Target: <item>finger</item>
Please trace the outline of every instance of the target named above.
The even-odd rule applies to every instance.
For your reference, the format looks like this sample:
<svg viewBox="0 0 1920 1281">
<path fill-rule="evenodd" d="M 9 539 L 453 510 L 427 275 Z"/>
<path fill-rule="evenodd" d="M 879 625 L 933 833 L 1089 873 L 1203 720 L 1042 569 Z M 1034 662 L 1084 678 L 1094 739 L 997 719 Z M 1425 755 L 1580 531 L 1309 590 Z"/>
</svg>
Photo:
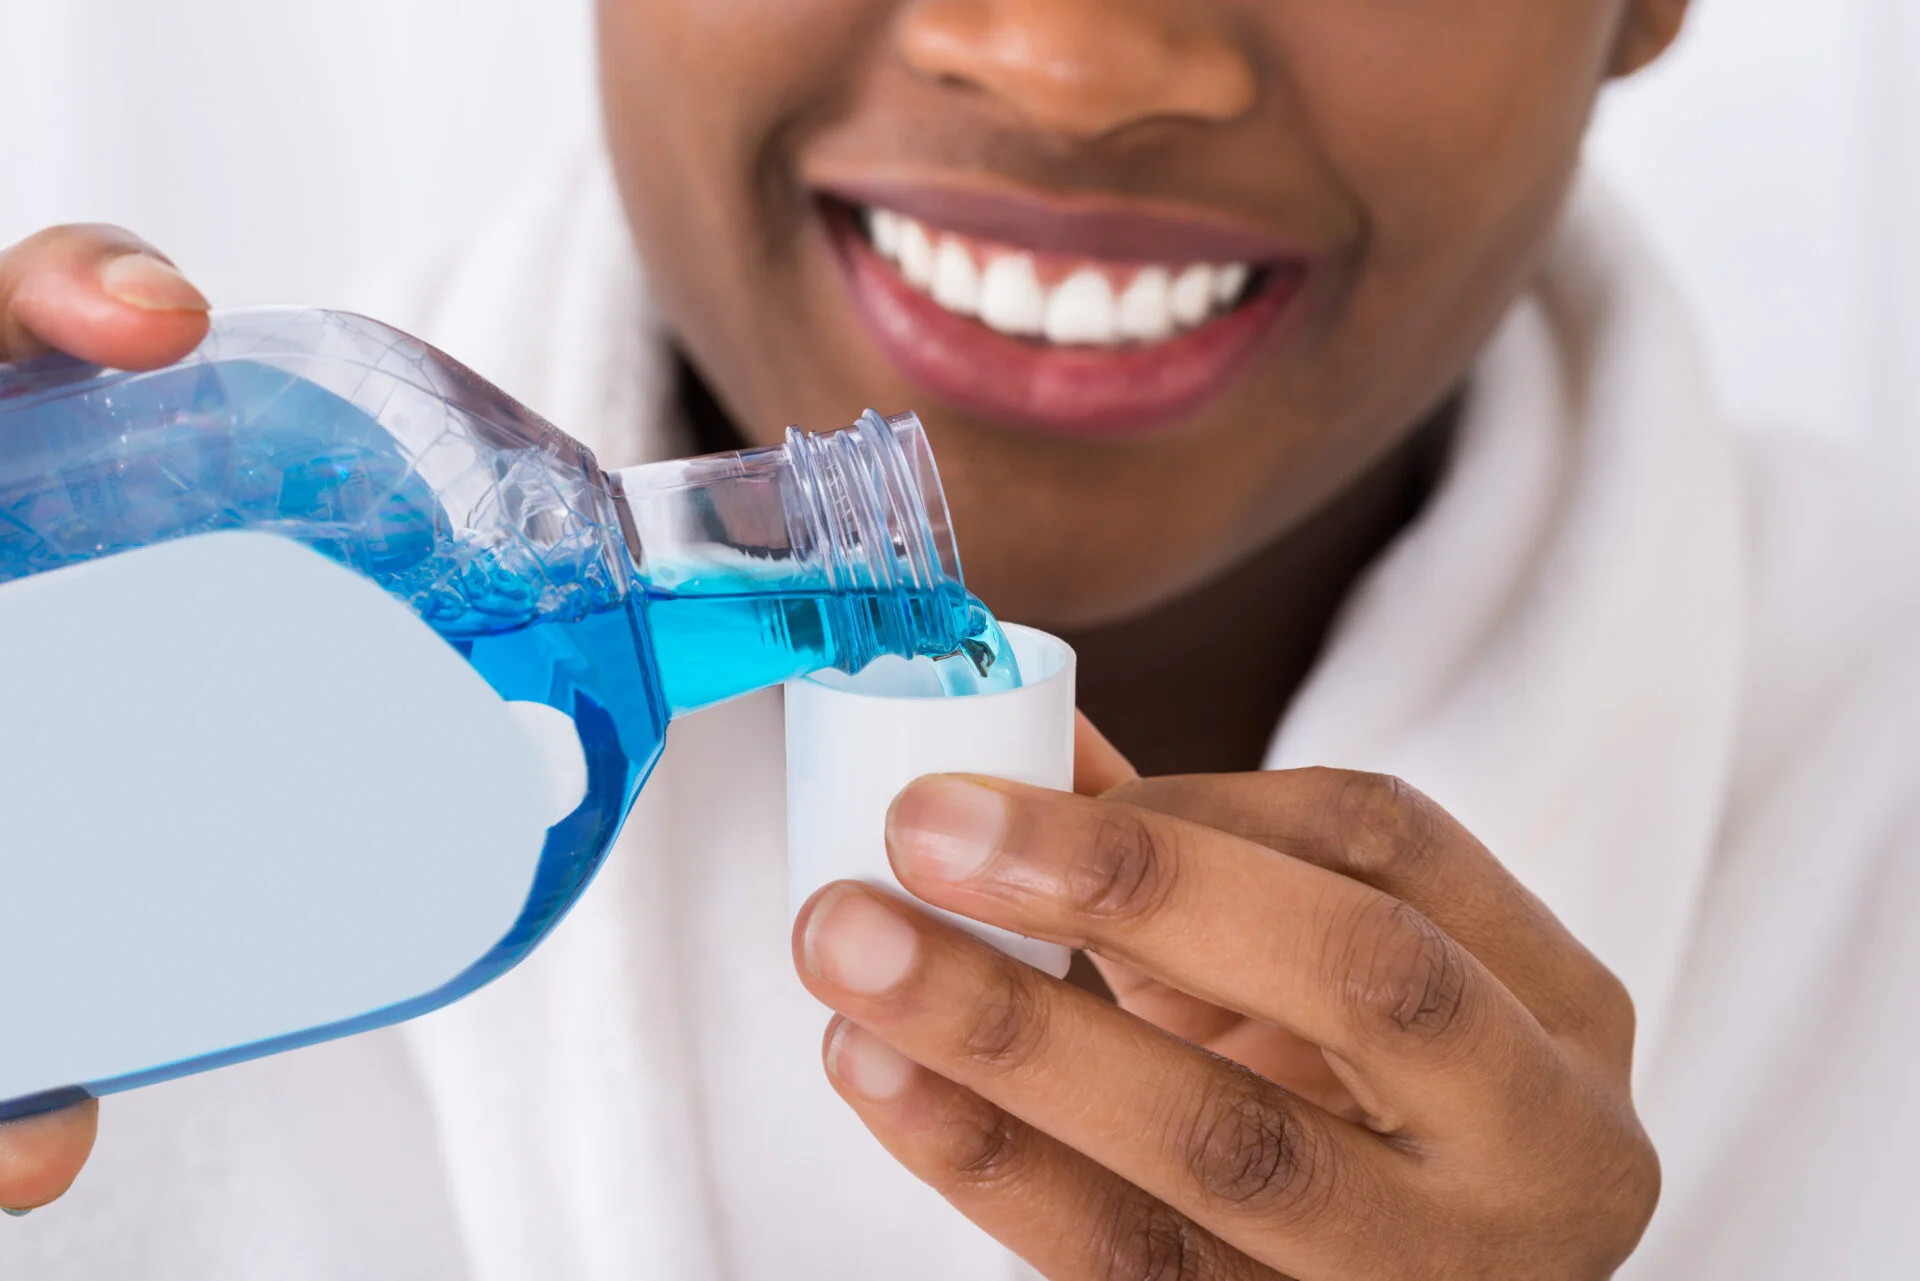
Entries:
<svg viewBox="0 0 1920 1281">
<path fill-rule="evenodd" d="M 0 1124 L 0 1206 L 15 1212 L 36 1208 L 58 1198 L 70 1188 L 91 1152 L 96 1136 L 98 1108 L 97 1101 L 89 1100 L 81 1104 Z"/>
<path fill-rule="evenodd" d="M 918 780 L 897 797 L 887 821 L 893 867 L 908 890 L 936 905 L 1032 936 L 1054 939 L 1107 955 L 1198 998 L 1280 1026 L 1334 1054 L 1360 1074 L 1356 1092 L 1386 1128 L 1450 1135 L 1474 1128 L 1533 1073 L 1551 1071 L 1553 1048 L 1526 1010 L 1466 951 L 1417 910 L 1375 888 L 1217 830 L 1129 806 L 992 780 L 939 776 Z"/>
<path fill-rule="evenodd" d="M 209 303 L 160 252 L 126 231 L 105 225 L 64 226 L 44 231 L 0 253 L 0 361 L 14 361 L 56 350 L 85 361 L 125 369 L 157 368 L 182 358 L 206 337 Z"/>
<path fill-rule="evenodd" d="M 1624 1065 L 1630 1056 L 1634 1014 L 1625 988 L 1472 834 L 1424 794 L 1391 776 L 1328 769 L 1129 780 L 1106 798 L 1234 833 L 1273 850 L 1366 883 L 1416 908 L 1470 952 L 1521 1000 L 1549 1032 L 1592 1041 Z"/>
<path fill-rule="evenodd" d="M 1098 730 L 1084 713 L 1076 711 L 1074 774 L 1074 790 L 1082 795 L 1097 796 L 1112 788 L 1140 778 L 1138 773 L 1124 755 Z"/>
<path fill-rule="evenodd" d="M 825 1058 L 831 1083 L 892 1156 L 987 1233 L 1053 1281 L 1104 1281 L 1108 1278 L 1179 1278 L 1197 1281 L 1279 1281 L 1279 1275 L 1228 1246 L 1186 1217 L 1070 1148 L 960 1086 L 920 1068 L 871 1033 L 838 1016 L 827 1032 Z"/>
<path fill-rule="evenodd" d="M 1187 1040 L 1212 1047 L 1217 1039 L 1246 1022 L 1245 1016 L 1236 1011 L 1224 1008 L 1173 987 L 1133 967 L 1104 956 L 1087 952 L 1116 1000 L 1122 1007 Z"/>
<path fill-rule="evenodd" d="M 865 885 L 842 881 L 821 892 L 804 908 L 795 930 L 796 965 L 812 994 L 913 1060 L 1058 1140 L 1269 1266 L 1304 1275 L 1345 1275 L 1376 1263 L 1352 1216 L 1415 1214 L 1408 1186 L 1416 1171 L 1416 1159 L 1372 1133 L 1327 1115 L 1248 1071 L 1033 970 Z"/>
<path fill-rule="evenodd" d="M 1202 1044 L 1210 1043 L 1242 1020 L 1236 1013 L 1202 1002 L 1110 958 L 1086 953 L 1114 997 L 1128 1009 L 1183 1038 Z M 1138 780 L 1140 776 L 1131 763 L 1082 712 L 1076 710 L 1074 791 L 1081 795 L 1097 797 L 1113 789 Z"/>
<path fill-rule="evenodd" d="M 1327 1112 L 1350 1121 L 1380 1125 L 1380 1118 L 1372 1118 L 1317 1045 L 1263 1020 L 1254 1019 L 1189 994 L 1109 958 L 1083 952 L 1097 969 L 1113 1000 L 1124 1009 L 1181 1038 L 1245 1066 Z"/>
</svg>

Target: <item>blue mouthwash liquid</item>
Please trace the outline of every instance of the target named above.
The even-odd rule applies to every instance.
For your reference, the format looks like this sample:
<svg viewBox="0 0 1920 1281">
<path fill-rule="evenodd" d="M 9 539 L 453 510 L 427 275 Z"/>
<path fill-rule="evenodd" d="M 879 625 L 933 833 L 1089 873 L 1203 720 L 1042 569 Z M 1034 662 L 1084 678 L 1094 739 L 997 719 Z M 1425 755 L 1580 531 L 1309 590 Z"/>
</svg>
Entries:
<svg viewBox="0 0 1920 1281">
<path fill-rule="evenodd" d="M 661 749 L 668 717 L 831 665 L 834 620 L 853 609 L 880 607 L 876 596 L 852 601 L 825 593 L 682 595 L 645 590 L 579 617 L 537 618 L 476 634 L 444 634 L 504 698 L 548 703 L 575 719 L 588 758 L 589 788 L 584 804 L 549 833 L 548 848 L 529 908 L 527 946 L 576 896 L 600 860 L 572 857 L 572 852 L 608 848 Z M 1020 674 L 1010 646 L 995 619 L 968 596 L 936 607 L 965 609 L 978 629 L 961 653 L 934 661 L 943 687 L 953 696 L 1017 688 Z M 525 580 L 503 578 L 507 591 L 526 591 Z"/>
<path fill-rule="evenodd" d="M 1011 649 L 991 615 L 959 586 L 887 594 L 713 579 L 661 591 L 634 571 L 620 531 L 557 482 L 552 455 L 537 443 L 503 440 L 449 484 L 478 488 L 499 519 L 484 535 L 455 530 L 440 499 L 450 482 L 421 476 L 433 448 L 406 453 L 369 413 L 321 386 L 267 364 L 230 361 L 130 378 L 106 374 L 73 390 L 40 373 L 25 383 L 0 370 L 0 582 L 186 536 L 241 528 L 283 534 L 361 573 L 407 604 L 505 698 L 545 703 L 573 717 L 586 753 L 589 791 L 579 808 L 550 830 L 532 895 L 520 922 L 481 968 L 496 973 L 525 953 L 575 898 L 602 858 L 655 761 L 670 717 L 831 665 L 857 648 L 848 637 L 874 633 L 880 611 L 905 611 L 906 635 L 961 636 L 960 651 L 937 662 L 942 685 L 954 695 L 1016 687 L 1020 679 Z M 523 532 L 549 526 L 563 533 L 537 543 Z"/>
</svg>

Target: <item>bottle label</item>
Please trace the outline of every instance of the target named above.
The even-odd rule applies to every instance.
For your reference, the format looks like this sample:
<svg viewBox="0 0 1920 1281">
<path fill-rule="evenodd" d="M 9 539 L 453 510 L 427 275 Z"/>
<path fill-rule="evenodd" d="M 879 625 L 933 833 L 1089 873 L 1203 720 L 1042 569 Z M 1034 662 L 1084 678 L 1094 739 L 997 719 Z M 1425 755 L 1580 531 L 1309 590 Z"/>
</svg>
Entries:
<svg viewBox="0 0 1920 1281">
<path fill-rule="evenodd" d="M 0 853 L 0 965 L 12 975 L 6 1052 L 0 1056 L 0 1103 L 77 1085 L 98 1092 L 242 1056 L 266 1041 L 284 1049 L 359 1019 L 370 1027 L 451 999 L 446 991 L 502 941 L 525 908 L 550 826 L 578 803 L 586 770 L 564 714 L 516 711 L 452 647 L 379 586 L 298 543 L 264 533 L 228 532 L 185 538 L 0 585 L 0 808 L 8 828 Z"/>
</svg>

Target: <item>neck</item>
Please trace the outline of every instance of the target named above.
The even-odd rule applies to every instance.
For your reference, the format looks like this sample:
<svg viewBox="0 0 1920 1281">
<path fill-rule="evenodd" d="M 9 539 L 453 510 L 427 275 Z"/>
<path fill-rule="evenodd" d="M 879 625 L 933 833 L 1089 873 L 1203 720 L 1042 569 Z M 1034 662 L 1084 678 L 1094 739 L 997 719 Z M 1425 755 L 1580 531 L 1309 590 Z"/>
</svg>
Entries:
<svg viewBox="0 0 1920 1281">
<path fill-rule="evenodd" d="M 677 347 L 674 351 L 675 397 L 691 440 L 692 452 L 701 455 L 732 452 L 750 448 L 751 444 L 718 401 L 705 379 Z"/>
<path fill-rule="evenodd" d="M 1438 411 L 1389 455 L 1318 513 L 1224 574 L 1140 616 L 1066 637 L 1079 655 L 1078 696 L 1080 707 L 1144 775 L 1238 772 L 1259 768 L 1277 725 L 1320 653 L 1331 623 L 1358 578 L 1419 512 L 1434 488 L 1458 415 L 1457 397 Z"/>
</svg>

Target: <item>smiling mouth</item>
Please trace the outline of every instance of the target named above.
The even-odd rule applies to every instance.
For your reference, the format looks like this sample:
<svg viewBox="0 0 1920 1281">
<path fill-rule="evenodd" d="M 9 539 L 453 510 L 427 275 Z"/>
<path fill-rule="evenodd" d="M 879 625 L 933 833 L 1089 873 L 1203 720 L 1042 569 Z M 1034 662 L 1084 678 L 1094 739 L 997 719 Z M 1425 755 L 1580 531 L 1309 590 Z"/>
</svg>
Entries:
<svg viewBox="0 0 1920 1281">
<path fill-rule="evenodd" d="M 1262 276 L 1249 262 L 1127 262 L 1058 253 L 1036 253 L 1021 247 L 936 228 L 898 211 L 872 204 L 855 209 L 856 221 L 874 251 L 897 271 L 907 284 L 951 314 L 976 319 L 999 334 L 1062 346 L 1112 347 L 1130 343 L 1156 343 L 1195 329 L 1238 308 L 1257 291 Z"/>
<path fill-rule="evenodd" d="M 1078 436 L 1134 435 L 1172 425 L 1227 385 L 1299 291 L 1309 271 L 1306 259 L 1245 232 L 1135 210 L 1117 202 L 1084 209 L 1027 197 L 936 188 L 875 186 L 822 194 L 821 208 L 860 316 L 879 347 L 909 378 L 952 406 L 1007 425 Z"/>
</svg>

